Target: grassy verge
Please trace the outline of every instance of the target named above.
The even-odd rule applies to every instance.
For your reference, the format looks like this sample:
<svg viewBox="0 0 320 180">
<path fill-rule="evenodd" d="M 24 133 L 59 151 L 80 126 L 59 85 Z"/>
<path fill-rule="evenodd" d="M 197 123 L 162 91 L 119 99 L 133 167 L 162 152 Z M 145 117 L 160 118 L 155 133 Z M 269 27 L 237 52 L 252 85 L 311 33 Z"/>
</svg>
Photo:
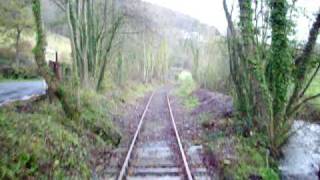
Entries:
<svg viewBox="0 0 320 180">
<path fill-rule="evenodd" d="M 99 95 L 94 92 L 83 91 L 81 94 L 81 109 L 82 115 L 79 122 L 72 121 L 64 116 L 59 103 L 55 102 L 51 104 L 45 100 L 30 104 L 15 104 L 0 110 L 0 179 L 90 179 L 95 158 L 93 151 L 103 151 L 118 143 L 120 137 L 118 132 L 111 122 L 107 107 L 107 101 L 104 96 Z"/>
<path fill-rule="evenodd" d="M 99 94 L 90 90 L 80 90 L 81 108 L 81 118 L 77 122 L 66 118 L 58 102 L 50 103 L 46 100 L 29 103 L 16 103 L 1 109 L 0 112 L 0 179 L 90 179 L 92 176 L 92 170 L 101 163 L 101 159 L 108 161 L 108 154 L 112 148 L 118 144 L 121 137 L 119 132 L 112 121 L 113 115 L 122 104 L 130 102 L 142 96 L 147 92 L 153 90 L 155 86 L 148 84 L 129 83 L 124 87 L 115 87 L 108 90 L 109 93 L 102 92 Z"/>
</svg>

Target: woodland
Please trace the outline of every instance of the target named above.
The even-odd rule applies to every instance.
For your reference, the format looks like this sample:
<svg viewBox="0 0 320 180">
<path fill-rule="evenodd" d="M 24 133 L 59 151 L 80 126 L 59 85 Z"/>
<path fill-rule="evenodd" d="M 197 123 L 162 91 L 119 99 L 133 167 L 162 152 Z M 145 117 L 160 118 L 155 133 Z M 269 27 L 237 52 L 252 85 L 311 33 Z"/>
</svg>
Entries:
<svg viewBox="0 0 320 180">
<path fill-rule="evenodd" d="M 320 116 L 320 48 L 319 44 L 320 10 L 309 18 L 311 23 L 308 38 L 303 41 L 296 39 L 297 17 L 306 16 L 296 4 L 298 0 L 216 0 L 216 4 L 222 4 L 227 24 L 226 34 L 187 15 L 139 0 L 0 0 L 0 88 L 2 83 L 38 81 L 44 81 L 47 87 L 45 94 L 25 101 L 19 100 L 0 106 L 0 179 L 93 179 L 93 169 L 97 169 L 99 164 L 110 160 L 108 154 L 118 147 L 123 139 L 126 130 L 121 126 L 120 119 L 136 101 L 163 86 L 174 86 L 173 94 L 183 102 L 186 111 L 191 112 L 201 106 L 201 100 L 193 95 L 200 89 L 225 95 L 232 99 L 232 113 L 227 117 L 221 118 L 222 126 L 212 128 L 218 119 L 204 113 L 194 118 L 204 128 L 200 144 L 206 147 L 206 152 L 214 161 L 213 168 L 218 170 L 221 179 L 282 179 L 279 164 L 284 155 L 282 148 L 294 133 L 291 128 L 297 119 L 318 124 Z M 50 60 L 59 63 L 59 74 L 49 65 Z M 224 153 L 232 148 L 232 159 Z M 316 173 L 320 177 L 320 166 Z"/>
</svg>

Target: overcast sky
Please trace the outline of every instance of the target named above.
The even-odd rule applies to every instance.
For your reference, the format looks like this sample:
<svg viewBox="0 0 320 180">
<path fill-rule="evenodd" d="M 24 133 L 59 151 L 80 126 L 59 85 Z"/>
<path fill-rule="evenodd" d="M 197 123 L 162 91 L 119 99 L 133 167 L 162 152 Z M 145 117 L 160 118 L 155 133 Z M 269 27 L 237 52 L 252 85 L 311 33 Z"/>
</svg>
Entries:
<svg viewBox="0 0 320 180">
<path fill-rule="evenodd" d="M 226 30 L 227 24 L 224 13 L 222 4 L 222 0 L 143 0 L 149 2 L 171 9 L 175 11 L 181 12 L 197 19 L 204 23 L 215 26 L 221 33 L 225 34 Z M 306 13 L 310 16 L 316 12 L 320 9 L 320 0 L 298 0 L 297 6 L 302 7 L 306 9 Z M 308 30 L 312 23 L 304 17 L 298 18 L 298 31 L 297 38 L 300 40 L 306 40 L 308 34 Z M 228 0 L 227 2 L 232 2 L 232 0 Z"/>
</svg>

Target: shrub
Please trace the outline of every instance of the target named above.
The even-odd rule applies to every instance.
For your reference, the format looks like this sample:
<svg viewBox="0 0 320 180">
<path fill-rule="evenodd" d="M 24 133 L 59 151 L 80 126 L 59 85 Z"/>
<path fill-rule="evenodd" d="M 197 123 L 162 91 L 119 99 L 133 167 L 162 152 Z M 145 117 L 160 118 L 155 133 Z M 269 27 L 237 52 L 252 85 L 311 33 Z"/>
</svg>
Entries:
<svg viewBox="0 0 320 180">
<path fill-rule="evenodd" d="M 181 97 L 183 98 L 183 103 L 187 109 L 192 109 L 198 106 L 199 103 L 197 98 L 190 95 L 196 88 L 196 84 L 193 79 L 191 73 L 187 71 L 183 71 L 179 74 L 178 79 L 179 87 L 177 90 L 176 94 Z"/>
<path fill-rule="evenodd" d="M 14 67 L 12 74 L 5 75 L 7 76 L 7 78 L 18 79 L 32 79 L 39 78 L 39 75 L 37 70 L 36 67 L 30 66 L 28 66 L 23 67 L 18 67 L 20 68 Z"/>
</svg>

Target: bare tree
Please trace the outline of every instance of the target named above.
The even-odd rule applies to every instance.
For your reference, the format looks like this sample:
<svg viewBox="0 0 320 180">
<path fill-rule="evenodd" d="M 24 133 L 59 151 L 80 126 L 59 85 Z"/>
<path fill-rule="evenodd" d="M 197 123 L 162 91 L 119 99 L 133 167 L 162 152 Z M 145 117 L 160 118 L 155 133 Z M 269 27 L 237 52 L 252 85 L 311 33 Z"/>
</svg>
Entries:
<svg viewBox="0 0 320 180">
<path fill-rule="evenodd" d="M 45 57 L 46 36 L 44 31 L 41 13 L 41 4 L 40 0 L 32 0 L 32 9 L 33 11 L 36 28 L 36 45 L 33 50 L 35 56 L 35 60 L 39 70 L 40 75 L 43 77 L 48 85 L 49 93 L 50 93 L 58 98 L 62 105 L 64 111 L 69 118 L 76 120 L 80 117 L 80 113 L 77 107 L 74 103 L 71 102 L 70 97 L 72 97 L 72 95 L 68 94 L 68 92 L 64 90 L 62 86 L 59 82 L 55 75 L 51 75 L 54 73 L 51 73 L 46 62 Z"/>
</svg>

